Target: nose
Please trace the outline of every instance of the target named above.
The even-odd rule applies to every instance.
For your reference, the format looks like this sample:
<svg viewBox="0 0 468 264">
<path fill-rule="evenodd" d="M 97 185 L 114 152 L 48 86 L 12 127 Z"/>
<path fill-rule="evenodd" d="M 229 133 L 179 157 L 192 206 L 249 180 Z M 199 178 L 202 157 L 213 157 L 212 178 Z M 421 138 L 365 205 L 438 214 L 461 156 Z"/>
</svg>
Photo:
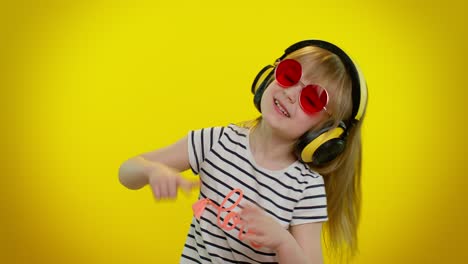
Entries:
<svg viewBox="0 0 468 264">
<path fill-rule="evenodd" d="M 286 89 L 283 89 L 283 93 L 285 96 L 287 100 L 289 100 L 290 103 L 294 104 L 297 100 L 302 89 L 302 85 L 299 83 L 295 85 Z"/>
</svg>

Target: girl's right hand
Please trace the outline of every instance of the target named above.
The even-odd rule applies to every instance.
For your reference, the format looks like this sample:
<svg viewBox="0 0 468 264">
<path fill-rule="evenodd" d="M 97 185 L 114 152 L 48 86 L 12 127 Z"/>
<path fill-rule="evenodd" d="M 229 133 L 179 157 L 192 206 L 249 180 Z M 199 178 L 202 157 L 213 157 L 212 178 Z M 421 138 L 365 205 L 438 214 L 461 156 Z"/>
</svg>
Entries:
<svg viewBox="0 0 468 264">
<path fill-rule="evenodd" d="M 168 199 L 175 199 L 177 196 L 177 191 L 180 187 L 184 192 L 190 192 L 194 188 L 200 187 L 200 181 L 198 180 L 194 181 L 183 178 L 179 172 L 163 164 L 159 163 L 153 163 L 147 170 L 148 183 L 152 190 L 155 200 Z"/>
</svg>

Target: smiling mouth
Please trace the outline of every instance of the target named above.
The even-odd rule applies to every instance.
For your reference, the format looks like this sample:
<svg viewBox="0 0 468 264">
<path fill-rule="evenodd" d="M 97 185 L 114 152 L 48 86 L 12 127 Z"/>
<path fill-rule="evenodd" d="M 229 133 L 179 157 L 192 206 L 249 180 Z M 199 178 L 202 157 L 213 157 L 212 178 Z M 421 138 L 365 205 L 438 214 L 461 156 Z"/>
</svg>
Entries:
<svg viewBox="0 0 468 264">
<path fill-rule="evenodd" d="M 278 108 L 281 113 L 285 116 L 289 118 L 290 116 L 290 114 L 288 112 L 280 103 L 276 98 L 274 98 L 274 102 L 275 104 Z"/>
</svg>

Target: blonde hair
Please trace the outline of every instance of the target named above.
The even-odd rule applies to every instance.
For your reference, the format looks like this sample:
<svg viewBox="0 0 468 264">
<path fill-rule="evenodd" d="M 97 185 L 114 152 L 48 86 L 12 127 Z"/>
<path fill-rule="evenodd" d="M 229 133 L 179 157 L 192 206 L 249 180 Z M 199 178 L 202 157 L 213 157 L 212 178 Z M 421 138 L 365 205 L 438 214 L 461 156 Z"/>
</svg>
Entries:
<svg viewBox="0 0 468 264">
<path fill-rule="evenodd" d="M 347 145 L 343 153 L 325 166 L 315 167 L 311 164 L 307 164 L 323 176 L 327 195 L 327 206 L 329 219 L 324 225 L 323 237 L 327 254 L 336 261 L 347 261 L 358 253 L 357 238 L 357 231 L 360 218 L 361 204 L 361 166 L 362 158 L 361 135 L 362 116 L 360 121 L 352 127 L 348 128 Z M 331 113 L 330 117 L 322 121 L 310 131 L 317 131 L 326 123 L 333 121 L 333 126 L 337 127 L 341 120 L 350 120 L 352 111 L 351 80 L 342 62 L 337 55 L 318 47 L 307 46 L 289 54 L 286 58 L 298 60 L 303 66 L 303 77 L 319 81 L 322 86 L 326 88 L 330 95 L 329 102 L 327 108 Z M 261 117 L 251 121 L 242 124 L 250 127 L 259 123 Z M 268 81 L 272 83 L 274 76 Z"/>
</svg>

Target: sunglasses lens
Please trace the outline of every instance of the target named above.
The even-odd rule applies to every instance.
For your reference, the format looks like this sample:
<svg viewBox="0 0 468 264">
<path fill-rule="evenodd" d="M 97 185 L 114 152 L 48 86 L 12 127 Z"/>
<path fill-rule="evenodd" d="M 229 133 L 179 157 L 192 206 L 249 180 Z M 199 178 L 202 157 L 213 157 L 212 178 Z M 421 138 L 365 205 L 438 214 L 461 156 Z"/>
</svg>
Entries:
<svg viewBox="0 0 468 264">
<path fill-rule="evenodd" d="M 300 63 L 296 61 L 291 59 L 287 59 L 279 63 L 276 69 L 275 74 L 276 79 L 279 84 L 284 87 L 290 87 L 298 83 L 301 77 L 302 73 L 302 69 Z"/>
<path fill-rule="evenodd" d="M 305 112 L 310 114 L 315 113 L 320 111 L 327 105 L 328 101 L 328 95 L 327 91 L 318 85 L 308 85 L 302 89 L 300 97 L 300 102 L 301 106 Z"/>
</svg>

